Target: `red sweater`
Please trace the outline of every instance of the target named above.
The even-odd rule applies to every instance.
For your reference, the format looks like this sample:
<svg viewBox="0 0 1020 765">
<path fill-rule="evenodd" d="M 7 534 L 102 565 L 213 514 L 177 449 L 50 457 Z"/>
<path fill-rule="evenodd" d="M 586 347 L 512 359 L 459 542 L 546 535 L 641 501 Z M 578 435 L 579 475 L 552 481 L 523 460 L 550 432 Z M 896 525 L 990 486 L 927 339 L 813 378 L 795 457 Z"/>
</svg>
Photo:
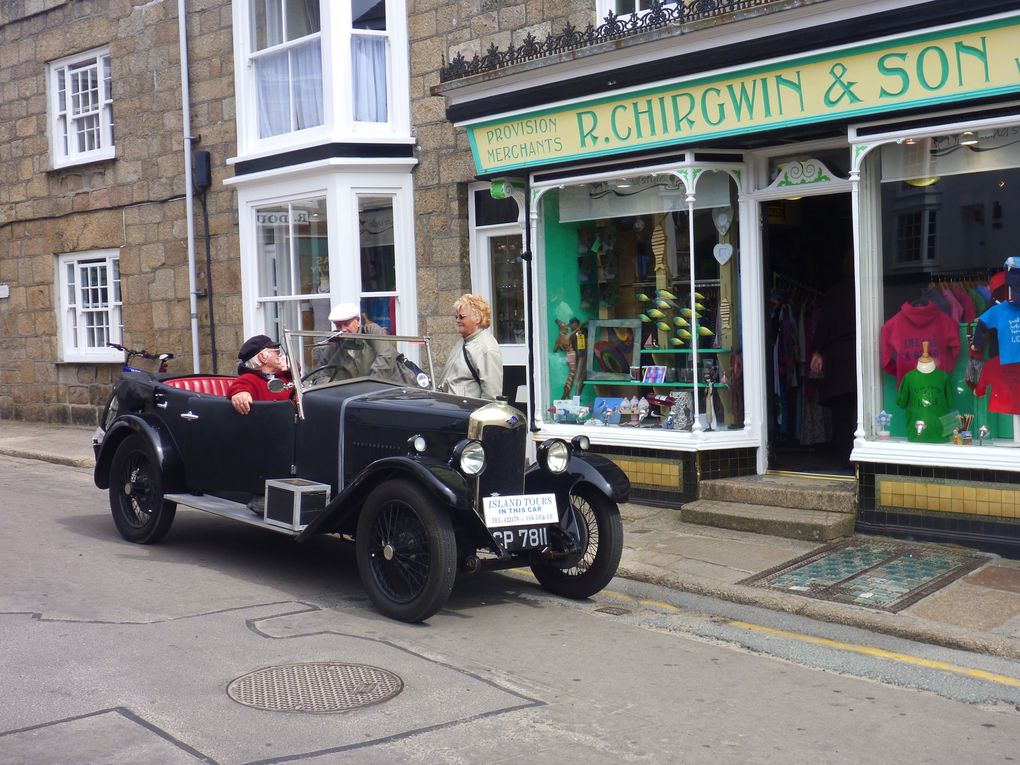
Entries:
<svg viewBox="0 0 1020 765">
<path fill-rule="evenodd" d="M 288 400 L 292 392 L 292 385 L 277 393 L 269 391 L 267 378 L 260 373 L 252 370 L 245 370 L 232 382 L 228 389 L 227 394 L 229 398 L 240 392 L 247 392 L 251 394 L 253 401 Z M 291 383 L 292 379 L 289 370 L 275 375 L 286 383 Z"/>
<path fill-rule="evenodd" d="M 909 302 L 905 302 L 898 313 L 886 322 L 881 331 L 881 360 L 883 370 L 897 379 L 898 386 L 905 374 L 916 367 L 917 360 L 923 353 L 923 341 L 929 342 L 928 351 L 935 361 L 937 368 L 951 374 L 960 350 L 959 326 L 934 303 L 913 307 Z"/>
<path fill-rule="evenodd" d="M 989 359 L 984 363 L 979 380 L 974 392 L 976 396 L 981 397 L 985 395 L 987 386 L 991 386 L 992 390 L 988 409 L 992 412 L 1011 414 L 1020 414 L 1020 364 L 1000 364 L 1000 357 L 996 356 Z"/>
</svg>

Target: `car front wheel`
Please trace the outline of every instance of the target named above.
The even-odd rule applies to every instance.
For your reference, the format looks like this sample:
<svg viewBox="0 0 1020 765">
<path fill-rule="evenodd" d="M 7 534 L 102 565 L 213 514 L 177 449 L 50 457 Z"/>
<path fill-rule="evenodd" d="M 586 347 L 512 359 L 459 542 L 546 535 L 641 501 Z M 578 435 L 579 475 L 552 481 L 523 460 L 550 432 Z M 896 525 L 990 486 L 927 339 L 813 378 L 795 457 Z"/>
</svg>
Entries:
<svg viewBox="0 0 1020 765">
<path fill-rule="evenodd" d="M 583 489 L 569 497 L 581 530 L 581 552 L 559 560 L 543 560 L 532 565 L 532 571 L 545 590 L 570 599 L 582 599 L 592 596 L 604 588 L 615 574 L 622 554 L 623 538 L 623 525 L 617 505 L 601 493 L 591 489 Z"/>
<path fill-rule="evenodd" d="M 449 516 L 434 498 L 417 485 L 405 480 L 392 480 L 379 485 L 367 498 L 358 521 L 356 536 L 356 555 L 360 576 L 371 599 L 381 613 L 396 620 L 415 623 L 427 619 L 445 605 L 453 586 L 456 573 L 456 541 Z"/>
<path fill-rule="evenodd" d="M 134 434 L 124 439 L 115 452 L 111 466 L 109 495 L 113 518 L 118 531 L 126 540 L 141 544 L 152 544 L 160 541 L 169 530 L 176 512 L 176 505 L 163 499 L 161 472 L 147 440 L 140 435 Z"/>
</svg>

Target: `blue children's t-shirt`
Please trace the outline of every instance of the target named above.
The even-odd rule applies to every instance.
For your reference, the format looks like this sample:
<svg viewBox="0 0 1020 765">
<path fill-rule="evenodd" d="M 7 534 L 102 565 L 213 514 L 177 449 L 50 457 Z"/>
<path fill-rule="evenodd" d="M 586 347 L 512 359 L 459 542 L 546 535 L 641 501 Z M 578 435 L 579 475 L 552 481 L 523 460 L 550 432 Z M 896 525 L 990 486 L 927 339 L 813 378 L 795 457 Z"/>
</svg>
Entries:
<svg viewBox="0 0 1020 765">
<path fill-rule="evenodd" d="M 1009 302 L 1003 302 L 990 307 L 978 319 L 989 328 L 997 330 L 1000 358 L 1000 364 L 1010 364 L 1020 362 L 1020 306 Z"/>
</svg>

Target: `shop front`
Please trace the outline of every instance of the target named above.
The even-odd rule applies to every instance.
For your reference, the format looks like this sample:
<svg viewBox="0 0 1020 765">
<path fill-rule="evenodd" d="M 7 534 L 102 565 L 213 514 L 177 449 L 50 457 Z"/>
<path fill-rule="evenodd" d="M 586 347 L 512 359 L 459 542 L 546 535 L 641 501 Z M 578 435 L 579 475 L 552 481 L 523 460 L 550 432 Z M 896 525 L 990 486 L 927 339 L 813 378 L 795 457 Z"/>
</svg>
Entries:
<svg viewBox="0 0 1020 765">
<path fill-rule="evenodd" d="M 530 248 L 529 384 L 534 438 L 588 436 L 596 450 L 625 468 L 639 500 L 678 504 L 694 499 L 703 480 L 784 470 L 858 481 L 858 528 L 1020 550 L 1020 372 L 1020 287 L 1020 217 L 1014 209 L 1020 184 L 1020 68 L 1015 59 L 1020 17 L 1016 12 L 653 83 L 603 96 L 463 119 L 480 179 L 508 178 L 524 189 Z M 454 105 L 470 97 L 448 86 L 443 91 Z M 481 100 L 485 86 L 464 91 Z"/>
</svg>

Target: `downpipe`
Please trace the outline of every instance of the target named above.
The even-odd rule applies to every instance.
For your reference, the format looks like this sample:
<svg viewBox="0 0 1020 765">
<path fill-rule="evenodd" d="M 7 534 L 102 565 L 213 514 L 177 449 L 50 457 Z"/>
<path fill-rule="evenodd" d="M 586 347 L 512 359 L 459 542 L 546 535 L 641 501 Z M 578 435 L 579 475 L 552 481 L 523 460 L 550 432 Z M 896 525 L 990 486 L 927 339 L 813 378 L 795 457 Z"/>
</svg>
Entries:
<svg viewBox="0 0 1020 765">
<path fill-rule="evenodd" d="M 193 372 L 197 374 L 201 372 L 197 299 L 197 273 L 195 249 L 194 210 L 194 193 L 192 175 L 192 159 L 193 139 L 191 132 L 189 65 L 187 46 L 186 13 L 186 0 L 178 0 L 179 52 L 181 75 L 182 110 L 186 214 L 188 259 L 189 296 L 193 366 Z"/>
</svg>

